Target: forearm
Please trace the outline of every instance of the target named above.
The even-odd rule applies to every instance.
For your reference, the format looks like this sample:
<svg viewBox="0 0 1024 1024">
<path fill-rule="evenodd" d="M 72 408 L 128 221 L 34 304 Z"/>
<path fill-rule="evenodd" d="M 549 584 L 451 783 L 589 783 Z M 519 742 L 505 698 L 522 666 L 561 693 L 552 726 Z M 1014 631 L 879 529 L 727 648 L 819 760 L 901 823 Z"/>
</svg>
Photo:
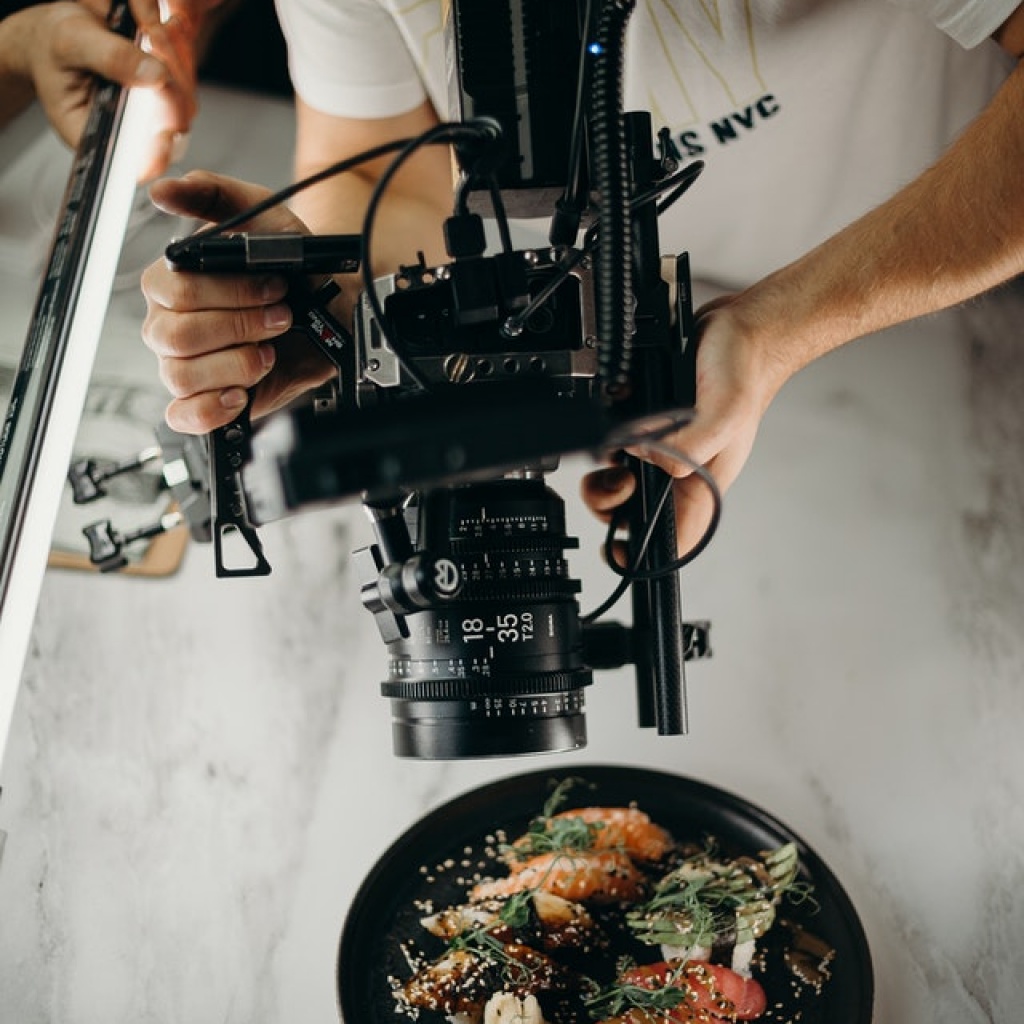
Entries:
<svg viewBox="0 0 1024 1024">
<path fill-rule="evenodd" d="M 35 93 L 30 70 L 25 59 L 28 52 L 31 39 L 33 20 L 38 14 L 30 8 L 10 15 L 0 21 L 0 126 L 5 125 L 25 109 L 34 99 Z"/>
<path fill-rule="evenodd" d="M 399 264 L 415 262 L 418 251 L 423 251 L 428 263 L 442 262 L 445 258 L 441 228 L 444 217 L 451 212 L 451 197 L 396 191 L 385 196 L 379 206 L 373 227 L 372 248 L 374 272 L 378 274 L 393 271 Z M 359 234 L 363 229 L 365 212 L 375 183 L 362 176 L 349 174 L 332 179 L 296 196 L 290 204 L 298 216 L 315 232 Z"/>
<path fill-rule="evenodd" d="M 988 107 L 932 167 L 889 200 L 800 259 L 754 285 L 731 302 L 729 314 L 737 319 L 738 329 L 761 340 L 769 360 L 777 363 L 783 379 L 817 357 L 848 341 L 897 323 L 953 306 L 994 287 L 1024 270 L 1024 189 L 1020 187 L 1024 149 L 1024 66 L 1018 66 Z"/>
<path fill-rule="evenodd" d="M 394 271 L 400 264 L 414 263 L 420 250 L 430 264 L 445 260 L 442 230 L 443 219 L 451 212 L 452 198 L 451 169 L 446 149 L 424 146 L 394 177 L 383 194 L 374 223 L 371 245 L 375 275 Z M 437 121 L 427 105 L 405 115 L 376 121 L 333 118 L 312 110 L 299 101 L 295 172 L 298 180 L 339 161 L 392 140 L 416 137 Z M 314 231 L 357 234 L 362 232 L 367 205 L 376 184 L 393 159 L 389 155 L 299 193 L 290 204 L 300 218 Z M 358 278 L 345 282 L 348 303 L 352 302 L 361 285 Z"/>
</svg>

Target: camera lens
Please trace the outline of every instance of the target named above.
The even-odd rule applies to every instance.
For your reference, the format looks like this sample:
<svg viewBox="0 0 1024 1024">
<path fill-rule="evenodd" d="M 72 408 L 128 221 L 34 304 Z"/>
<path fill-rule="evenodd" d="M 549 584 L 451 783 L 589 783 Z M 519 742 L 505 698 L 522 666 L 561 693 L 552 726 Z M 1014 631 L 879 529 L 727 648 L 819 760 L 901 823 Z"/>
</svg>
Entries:
<svg viewBox="0 0 1024 1024">
<path fill-rule="evenodd" d="M 538 478 L 489 481 L 425 492 L 420 497 L 415 545 L 458 577 L 458 586 L 446 588 L 452 597 L 406 615 L 402 635 L 388 642 L 389 676 L 381 691 L 392 703 L 394 749 L 399 756 L 432 759 L 474 758 L 572 750 L 586 745 L 583 688 L 593 680 L 585 665 L 577 599 L 580 583 L 570 577 L 564 552 L 579 543 L 565 534 L 564 502 Z"/>
</svg>

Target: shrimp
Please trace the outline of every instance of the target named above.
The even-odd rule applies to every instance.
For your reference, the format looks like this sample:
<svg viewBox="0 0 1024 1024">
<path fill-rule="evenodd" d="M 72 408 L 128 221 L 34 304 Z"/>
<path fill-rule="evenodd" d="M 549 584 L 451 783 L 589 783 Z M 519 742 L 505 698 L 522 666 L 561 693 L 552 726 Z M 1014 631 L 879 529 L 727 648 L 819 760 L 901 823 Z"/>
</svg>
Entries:
<svg viewBox="0 0 1024 1024">
<path fill-rule="evenodd" d="M 570 901 L 590 900 L 607 903 L 636 900 L 640 894 L 643 877 L 627 854 L 617 850 L 589 850 L 577 852 L 554 852 L 537 855 L 524 862 L 515 873 L 505 878 L 481 881 L 470 892 L 470 899 L 475 902 L 532 889 L 541 889 Z"/>
<path fill-rule="evenodd" d="M 557 813 L 551 820 L 555 821 L 573 818 L 582 819 L 586 824 L 599 826 L 594 830 L 594 849 L 622 849 L 633 858 L 642 861 L 659 861 L 674 845 L 671 835 L 663 828 L 651 822 L 649 815 L 638 809 L 630 807 L 586 807 Z"/>
<path fill-rule="evenodd" d="M 512 872 L 520 871 L 531 856 L 553 849 L 569 851 L 596 850 L 618 850 L 641 862 L 658 861 L 674 847 L 672 836 L 663 828 L 653 823 L 645 812 L 632 807 L 585 807 L 561 812 L 540 820 L 543 824 L 543 831 L 535 826 L 511 845 L 504 858 Z"/>
</svg>

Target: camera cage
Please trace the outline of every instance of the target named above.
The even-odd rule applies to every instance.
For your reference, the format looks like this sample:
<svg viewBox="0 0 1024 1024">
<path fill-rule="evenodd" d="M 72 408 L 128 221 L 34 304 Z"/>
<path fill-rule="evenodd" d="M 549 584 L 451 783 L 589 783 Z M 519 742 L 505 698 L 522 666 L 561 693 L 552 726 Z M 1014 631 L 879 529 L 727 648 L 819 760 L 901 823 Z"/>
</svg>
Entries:
<svg viewBox="0 0 1024 1024">
<path fill-rule="evenodd" d="M 253 431 L 246 412 L 208 437 L 208 504 L 191 525 L 193 538 L 214 540 L 218 577 L 270 573 L 255 527 L 309 507 L 358 499 L 373 521 L 377 542 L 354 556 L 363 575 L 362 594 L 392 655 L 390 679 L 382 686 L 395 708 L 395 750 L 403 755 L 453 758 L 583 746 L 582 694 L 591 669 L 635 665 L 639 724 L 669 736 L 687 732 L 684 660 L 710 655 L 709 624 L 682 622 L 677 571 L 706 547 L 717 525 L 720 499 L 712 477 L 660 438 L 692 417 L 696 397 L 695 348 L 687 256 L 661 257 L 656 218 L 691 186 L 703 167 L 654 157 L 649 114 L 621 110 L 621 50 L 630 4 L 607 3 L 595 18 L 587 3 L 579 42 L 578 99 L 590 91 L 587 146 L 578 101 L 565 187 L 554 207 L 549 245 L 517 250 L 511 245 L 504 195 L 531 195 L 520 174 L 504 194 L 498 171 L 508 160 L 510 144 L 500 119 L 487 115 L 439 124 L 421 136 L 377 147 L 296 183 L 246 211 L 167 246 L 167 260 L 180 269 L 289 273 L 295 323 L 338 367 L 337 380 L 309 404 L 274 414 Z M 481 661 L 469 652 L 476 635 L 464 632 L 457 657 L 401 655 L 413 622 L 462 605 L 472 571 L 458 561 L 467 538 L 446 536 L 443 555 L 421 547 L 434 524 L 414 519 L 441 491 L 453 501 L 496 489 L 537 501 L 535 484 L 568 453 L 609 454 L 641 442 L 697 472 L 712 491 L 715 512 L 701 541 L 680 557 L 676 549 L 671 477 L 649 463 L 626 457 L 637 477 L 637 494 L 609 526 L 605 556 L 621 581 L 600 607 L 582 617 L 560 559 L 554 574 L 558 596 L 497 582 L 479 598 L 501 624 L 553 603 L 565 644 L 539 659 L 536 673 L 527 654 L 498 693 L 502 650 Z M 372 277 L 372 239 L 377 210 L 397 169 L 425 144 L 453 146 L 461 171 L 446 234 L 451 262 L 429 268 L 422 259 L 381 278 Z M 316 182 L 389 153 L 395 155 L 372 194 L 359 236 L 263 236 L 233 233 L 240 225 Z M 481 556 L 550 576 L 551 553 L 537 561 L 536 543 L 573 547 L 558 526 L 542 529 L 509 515 L 510 525 Z M 358 270 L 364 283 L 349 329 L 327 310 L 338 286 L 310 289 L 308 274 Z M 487 253 L 481 217 L 470 209 L 473 192 L 489 198 L 501 241 L 499 252 Z M 446 657 L 452 679 L 423 699 L 400 682 L 409 672 L 437 676 Z M 633 626 L 597 621 L 627 590 L 632 592 Z M 104 544 L 102 568 L 119 568 L 116 531 L 92 528 Z M 245 544 L 242 565 L 228 564 L 225 544 L 239 536 Z M 614 537 L 628 524 L 629 563 L 619 564 Z M 559 658 L 575 667 L 565 687 L 550 680 L 563 678 Z M 558 499 L 541 502 L 559 522 Z"/>
</svg>

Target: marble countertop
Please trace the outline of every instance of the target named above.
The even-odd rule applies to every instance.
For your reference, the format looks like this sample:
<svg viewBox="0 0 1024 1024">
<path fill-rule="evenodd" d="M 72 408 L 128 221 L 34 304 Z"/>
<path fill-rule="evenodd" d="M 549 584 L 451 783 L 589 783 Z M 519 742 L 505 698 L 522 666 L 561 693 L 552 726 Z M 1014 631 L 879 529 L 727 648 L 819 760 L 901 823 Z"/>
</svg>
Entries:
<svg viewBox="0 0 1024 1024">
<path fill-rule="evenodd" d="M 388 703 L 377 695 L 385 658 L 372 618 L 363 608 L 348 552 L 370 539 L 360 510 L 349 506 L 302 515 L 262 531 L 274 574 L 262 580 L 214 580 L 211 552 L 192 546 L 175 576 L 156 580 L 52 570 L 47 574 L 1 781 L 0 826 L 8 835 L 0 866 L 0 1024 L 330 1024 L 337 1019 L 334 958 L 345 913 L 364 875 L 388 844 L 425 811 L 477 784 L 525 770 L 583 762 L 649 766 L 691 776 L 730 790 L 776 814 L 822 856 L 845 886 L 863 921 L 874 958 L 877 1024 L 1012 1024 L 1024 1003 L 1024 378 L 1019 336 L 1024 299 L 1008 292 L 965 310 L 887 332 L 824 359 L 791 382 L 769 412 L 746 473 L 730 493 L 718 537 L 681 578 L 687 616 L 713 620 L 714 658 L 689 667 L 691 735 L 660 738 L 635 728 L 630 674 L 607 672 L 588 692 L 589 747 L 578 754 L 471 762 L 408 762 L 392 756 Z M 273 102 L 261 107 L 259 148 L 231 95 L 211 91 L 205 104 L 222 131 L 197 140 L 193 160 L 238 167 L 254 148 L 274 149 L 265 181 L 287 175 L 289 111 Z M 600 533 L 575 498 L 583 460 L 569 460 L 550 481 L 567 500 L 571 530 L 583 540 L 573 570 L 584 580 L 583 606 L 593 607 L 614 582 L 596 555 Z M 137 336 L 140 301 L 130 289 L 112 310 L 114 336 Z M 98 373 L 138 362 L 139 375 L 154 373 L 140 348 L 116 344 L 102 354 Z M 16 324 L 16 299 L 7 291 L 3 307 Z"/>
</svg>

